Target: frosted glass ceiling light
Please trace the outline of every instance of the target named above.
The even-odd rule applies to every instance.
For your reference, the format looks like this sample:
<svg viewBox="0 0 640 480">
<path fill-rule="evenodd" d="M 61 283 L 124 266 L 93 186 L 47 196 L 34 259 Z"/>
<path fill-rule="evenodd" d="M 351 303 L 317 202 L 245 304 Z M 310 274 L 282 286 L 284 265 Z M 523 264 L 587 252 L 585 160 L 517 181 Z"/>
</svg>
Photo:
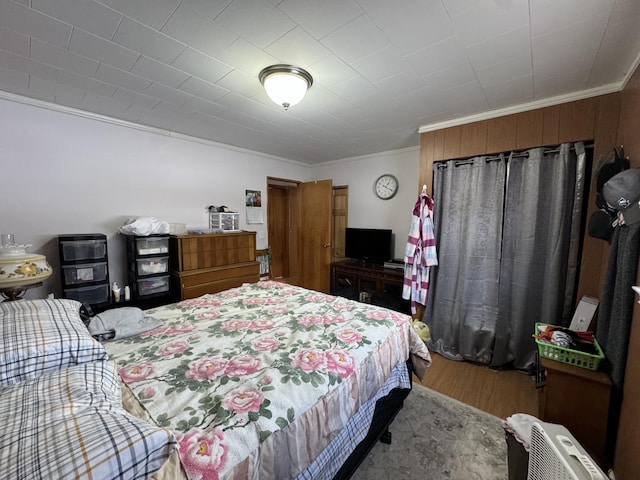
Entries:
<svg viewBox="0 0 640 480">
<path fill-rule="evenodd" d="M 260 72 L 259 79 L 263 85 L 268 96 L 277 104 L 283 106 L 285 110 L 301 101 L 304 97 L 308 88 L 313 84 L 313 78 L 308 72 L 301 68 L 290 65 L 279 64 L 267 67 Z"/>
</svg>

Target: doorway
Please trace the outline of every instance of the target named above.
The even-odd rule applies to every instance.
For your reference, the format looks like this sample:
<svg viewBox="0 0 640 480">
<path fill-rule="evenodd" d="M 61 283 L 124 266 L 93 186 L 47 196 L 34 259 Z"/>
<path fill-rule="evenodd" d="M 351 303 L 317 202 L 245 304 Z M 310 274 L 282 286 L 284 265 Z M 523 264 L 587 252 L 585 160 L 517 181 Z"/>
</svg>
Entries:
<svg viewBox="0 0 640 480">
<path fill-rule="evenodd" d="M 333 253 L 333 218 L 332 214 L 333 202 L 333 188 L 331 180 L 304 182 L 279 178 L 267 177 L 267 190 L 268 200 L 267 215 L 268 243 L 272 253 L 271 277 L 317 291 L 329 293 L 329 271 Z M 346 222 L 346 209 L 344 221 Z"/>
<path fill-rule="evenodd" d="M 290 180 L 267 177 L 267 196 L 268 200 L 267 213 L 268 244 L 271 249 L 271 275 L 273 279 L 285 281 L 297 285 L 298 263 L 298 220 L 298 188 L 299 182 Z"/>
<path fill-rule="evenodd" d="M 332 261 L 335 262 L 345 260 L 345 232 L 348 225 L 348 186 L 334 186 L 332 194 L 333 201 L 332 206 Z"/>
</svg>

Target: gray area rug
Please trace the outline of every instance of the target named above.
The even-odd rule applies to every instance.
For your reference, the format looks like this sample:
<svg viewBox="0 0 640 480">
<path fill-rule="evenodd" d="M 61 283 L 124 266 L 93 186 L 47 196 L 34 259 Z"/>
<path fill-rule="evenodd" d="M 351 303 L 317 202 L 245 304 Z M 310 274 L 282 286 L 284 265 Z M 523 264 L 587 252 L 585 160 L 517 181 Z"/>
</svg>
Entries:
<svg viewBox="0 0 640 480">
<path fill-rule="evenodd" d="M 414 383 L 412 391 L 404 402 L 404 406 L 391 425 L 392 443 L 388 445 L 378 442 L 360 466 L 352 478 L 358 480 L 392 479 L 397 480 L 411 479 L 492 480 L 504 480 L 508 478 L 507 455 L 507 446 L 500 418 L 496 417 L 422 386 Z"/>
</svg>

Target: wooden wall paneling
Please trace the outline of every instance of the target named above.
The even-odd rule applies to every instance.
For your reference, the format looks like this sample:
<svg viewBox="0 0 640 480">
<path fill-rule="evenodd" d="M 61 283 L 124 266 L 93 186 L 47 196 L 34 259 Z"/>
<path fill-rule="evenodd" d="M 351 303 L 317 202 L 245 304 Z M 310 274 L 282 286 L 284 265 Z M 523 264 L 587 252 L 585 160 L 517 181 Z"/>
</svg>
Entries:
<svg viewBox="0 0 640 480">
<path fill-rule="evenodd" d="M 518 150 L 537 147 L 543 145 L 543 122 L 544 118 L 542 108 L 530 111 L 520 113 L 515 115 L 516 123 L 516 148 Z"/>
<path fill-rule="evenodd" d="M 487 144 L 486 153 L 497 153 L 510 151 L 516 148 L 516 133 L 513 127 L 514 116 L 512 115 L 505 116 L 487 120 Z"/>
<path fill-rule="evenodd" d="M 598 141 L 594 154 L 599 155 L 607 152 L 617 144 L 618 132 L 621 110 L 620 111 L 621 101 L 621 97 L 620 92 L 601 96 L 594 99 L 596 103 L 595 132 L 594 138 Z"/>
<path fill-rule="evenodd" d="M 543 113 L 543 136 L 541 145 L 546 146 L 546 145 L 550 146 L 559 144 L 560 112 L 560 108 L 559 104 L 554 106 L 546 107 L 542 109 Z"/>
<path fill-rule="evenodd" d="M 443 158 L 447 159 L 458 158 L 460 157 L 460 150 L 461 136 L 462 130 L 460 126 L 454 126 L 456 127 L 451 127 L 444 130 L 444 141 Z"/>
<path fill-rule="evenodd" d="M 486 152 L 487 140 L 487 123 L 484 121 L 467 124 L 461 126 L 460 157 L 471 157 L 480 155 Z"/>
<path fill-rule="evenodd" d="M 640 135 L 638 135 L 640 114 L 640 69 L 638 69 L 629 81 L 626 86 L 620 97 L 621 105 L 620 126 L 617 144 L 624 146 L 625 154 L 630 156 L 630 160 L 632 164 L 636 162 L 635 166 L 640 168 Z"/>
<path fill-rule="evenodd" d="M 593 139 L 594 138 L 596 101 L 592 98 L 588 99 L 560 104 L 559 135 L 559 143 Z"/>
<path fill-rule="evenodd" d="M 596 189 L 595 174 L 601 158 L 614 148 L 617 132 L 620 107 L 619 97 L 616 93 L 604 96 L 593 98 L 594 107 L 593 111 L 594 117 L 594 133 L 593 170 L 588 191 L 587 214 L 587 221 L 593 211 L 597 210 L 595 203 Z M 581 262 L 581 272 L 590 272 L 590 275 L 581 275 L 577 293 L 577 298 L 587 295 L 599 298 L 603 285 L 609 250 L 607 241 L 590 237 L 586 230 L 583 241 L 583 250 Z"/>
<path fill-rule="evenodd" d="M 445 159 L 444 149 L 445 141 L 445 130 L 438 130 L 433 133 L 435 134 L 434 139 L 434 154 L 433 161 L 441 160 Z"/>
<path fill-rule="evenodd" d="M 420 139 L 420 146 L 421 162 L 423 157 L 433 160 L 435 156 L 435 141 L 436 131 L 429 131 L 421 134 Z"/>
<path fill-rule="evenodd" d="M 431 166 L 435 157 L 435 142 L 436 132 L 424 132 L 420 136 L 420 158 L 418 184 L 417 188 L 420 192 L 421 186 L 426 184 L 429 188 L 430 193 L 432 190 L 432 170 Z"/>
</svg>

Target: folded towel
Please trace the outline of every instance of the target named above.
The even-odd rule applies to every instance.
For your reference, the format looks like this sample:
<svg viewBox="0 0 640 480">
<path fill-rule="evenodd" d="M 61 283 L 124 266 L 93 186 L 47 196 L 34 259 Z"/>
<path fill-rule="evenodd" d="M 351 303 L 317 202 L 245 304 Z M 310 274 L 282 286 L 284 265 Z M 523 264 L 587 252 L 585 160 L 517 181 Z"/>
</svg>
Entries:
<svg viewBox="0 0 640 480">
<path fill-rule="evenodd" d="M 516 440 L 521 443 L 528 453 L 530 449 L 531 437 L 531 427 L 533 423 L 541 421 L 537 418 L 528 414 L 519 413 L 510 416 L 503 420 L 502 421 L 502 425 L 505 430 L 513 435 Z"/>
<path fill-rule="evenodd" d="M 164 325 L 162 321 L 151 316 L 146 315 L 140 308 L 134 307 L 121 307 L 108 310 L 97 315 L 91 319 L 88 327 L 90 334 L 100 341 L 109 340 L 115 340 L 130 337 Z"/>
</svg>

